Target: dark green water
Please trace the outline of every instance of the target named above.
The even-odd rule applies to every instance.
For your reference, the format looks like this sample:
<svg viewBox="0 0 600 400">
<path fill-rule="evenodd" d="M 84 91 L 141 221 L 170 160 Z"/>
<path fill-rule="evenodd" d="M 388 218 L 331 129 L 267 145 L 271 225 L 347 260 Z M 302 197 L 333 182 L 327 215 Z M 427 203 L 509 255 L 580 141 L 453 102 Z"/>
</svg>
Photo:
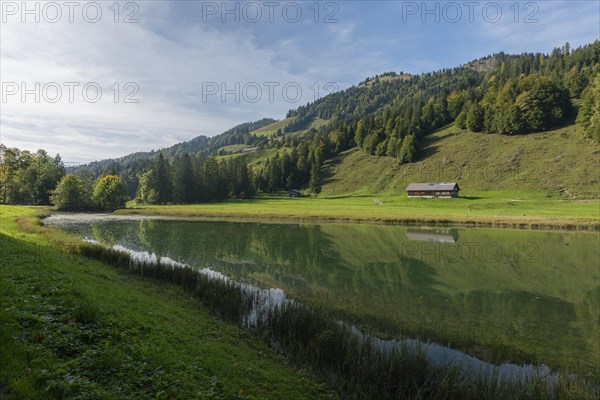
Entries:
<svg viewBox="0 0 600 400">
<path fill-rule="evenodd" d="M 598 233 L 549 232 L 482 229 L 422 229 L 392 226 L 337 224 L 310 225 L 150 220 L 128 220 L 110 221 L 75 219 L 71 221 L 58 218 L 48 222 L 77 235 L 109 245 L 119 244 L 137 251 L 146 251 L 200 268 L 208 267 L 237 280 L 283 289 L 288 297 L 331 310 L 341 319 L 383 338 L 413 338 L 440 343 L 495 364 L 504 362 L 568 367 L 572 372 L 594 373 L 600 369 L 600 238 Z"/>
</svg>

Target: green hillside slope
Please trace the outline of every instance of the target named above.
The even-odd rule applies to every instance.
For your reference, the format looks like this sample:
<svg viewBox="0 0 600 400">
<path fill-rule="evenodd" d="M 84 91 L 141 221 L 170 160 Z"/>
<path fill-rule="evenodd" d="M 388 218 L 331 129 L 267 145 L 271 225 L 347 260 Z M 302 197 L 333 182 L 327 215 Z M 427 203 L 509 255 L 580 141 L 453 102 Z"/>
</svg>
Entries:
<svg viewBox="0 0 600 400">
<path fill-rule="evenodd" d="M 360 195 L 382 193 L 403 193 L 409 182 L 444 181 L 457 181 L 462 190 L 462 195 L 473 196 L 482 191 L 515 192 L 515 198 L 548 197 L 576 199 L 596 199 L 600 197 L 599 173 L 600 169 L 600 145 L 589 139 L 584 138 L 579 125 L 570 125 L 566 127 L 545 132 L 509 137 L 504 135 L 475 133 L 461 130 L 452 126 L 441 130 L 427 137 L 423 144 L 423 154 L 416 163 L 400 164 L 395 158 L 371 156 L 357 149 L 348 150 L 325 164 L 325 176 L 322 194 L 327 195 L 350 194 Z"/>
</svg>

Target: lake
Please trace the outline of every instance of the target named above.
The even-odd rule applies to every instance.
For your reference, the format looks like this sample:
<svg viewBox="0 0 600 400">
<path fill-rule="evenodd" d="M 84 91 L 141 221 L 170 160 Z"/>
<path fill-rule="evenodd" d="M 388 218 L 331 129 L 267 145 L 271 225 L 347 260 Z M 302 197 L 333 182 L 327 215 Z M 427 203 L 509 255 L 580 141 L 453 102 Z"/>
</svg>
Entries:
<svg viewBox="0 0 600 400">
<path fill-rule="evenodd" d="M 201 269 L 209 268 L 234 280 L 264 288 L 279 288 L 289 298 L 312 306 L 324 308 L 338 319 L 385 340 L 394 339 L 416 339 L 423 343 L 436 343 L 493 364 L 509 363 L 565 367 L 572 371 L 586 374 L 600 370 L 600 234 L 596 232 L 572 232 L 463 228 L 426 228 L 356 224 L 287 224 L 191 221 L 129 217 L 122 218 L 81 215 L 56 215 L 45 222 L 87 240 L 93 240 L 109 246 L 119 245 L 131 250 L 152 253 Z"/>
</svg>

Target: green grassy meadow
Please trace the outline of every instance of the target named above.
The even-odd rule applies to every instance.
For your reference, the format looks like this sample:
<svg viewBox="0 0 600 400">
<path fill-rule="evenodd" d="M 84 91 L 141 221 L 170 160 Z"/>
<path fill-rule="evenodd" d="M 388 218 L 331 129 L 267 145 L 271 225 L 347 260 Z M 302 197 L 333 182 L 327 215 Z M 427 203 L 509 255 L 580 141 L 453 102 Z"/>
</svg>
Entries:
<svg viewBox="0 0 600 400">
<path fill-rule="evenodd" d="M 68 237 L 35 225 L 34 218 L 43 209 L 32 207 L 0 206 L 0 304 L 0 398 L 5 399 L 240 399 L 279 398 L 283 399 L 334 398 L 334 394 L 311 373 L 292 367 L 286 359 L 276 354 L 258 337 L 232 324 L 223 322 L 206 311 L 180 287 L 135 276 L 114 267 L 57 249 L 50 241 L 67 241 Z"/>
<path fill-rule="evenodd" d="M 261 196 L 255 199 L 231 201 L 220 203 L 185 205 L 137 206 L 117 211 L 116 214 L 139 214 L 166 215 L 184 217 L 205 217 L 242 219 L 279 220 L 354 221 L 380 223 L 442 223 L 521 227 L 560 228 L 587 228 L 598 229 L 600 225 L 600 201 L 594 200 L 583 202 L 544 198 L 517 200 L 530 195 L 529 193 L 501 192 L 474 192 L 471 196 L 454 199 L 428 199 L 408 198 L 403 195 L 375 195 L 290 198 L 286 194 Z"/>
</svg>

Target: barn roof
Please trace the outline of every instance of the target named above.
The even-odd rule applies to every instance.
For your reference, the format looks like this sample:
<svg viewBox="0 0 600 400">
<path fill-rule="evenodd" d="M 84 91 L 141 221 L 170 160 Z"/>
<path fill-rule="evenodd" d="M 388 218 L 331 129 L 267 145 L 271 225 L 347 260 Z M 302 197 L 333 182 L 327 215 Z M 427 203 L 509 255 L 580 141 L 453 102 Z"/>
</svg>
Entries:
<svg viewBox="0 0 600 400">
<path fill-rule="evenodd" d="M 451 191 L 455 189 L 460 190 L 457 183 L 453 182 L 448 183 L 413 183 L 409 184 L 406 190 L 409 191 Z"/>
</svg>

